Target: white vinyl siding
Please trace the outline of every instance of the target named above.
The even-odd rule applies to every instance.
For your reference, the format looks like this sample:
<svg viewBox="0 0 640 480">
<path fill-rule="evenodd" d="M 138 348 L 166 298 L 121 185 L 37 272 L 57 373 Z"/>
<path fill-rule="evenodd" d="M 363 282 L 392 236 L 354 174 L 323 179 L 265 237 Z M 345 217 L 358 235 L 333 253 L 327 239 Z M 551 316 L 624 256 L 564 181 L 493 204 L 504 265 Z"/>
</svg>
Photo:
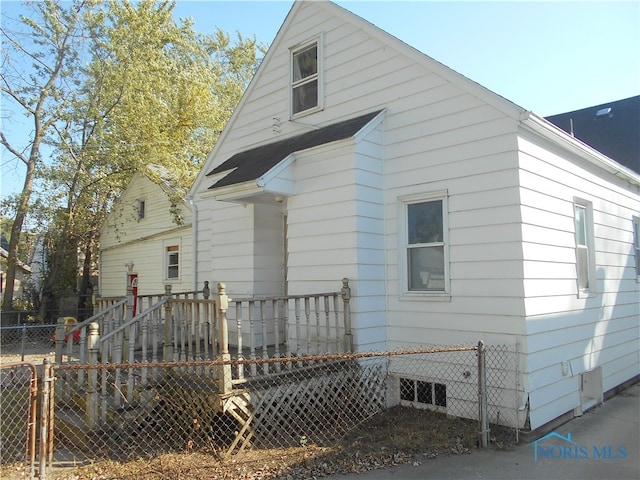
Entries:
<svg viewBox="0 0 640 480">
<path fill-rule="evenodd" d="M 525 380 L 529 383 L 530 421 L 535 428 L 577 407 L 580 403 L 579 384 L 580 374 L 600 366 L 603 370 L 603 388 L 605 392 L 639 373 L 637 346 L 640 339 L 638 291 L 635 274 L 629 255 L 632 241 L 632 224 L 629 220 L 638 210 L 638 199 L 630 193 L 624 181 L 600 172 L 571 154 L 549 146 L 544 140 L 536 139 L 530 132 L 522 131 L 519 138 L 524 268 L 526 344 L 526 361 L 530 371 Z M 592 292 L 580 292 L 578 287 L 575 205 L 586 207 L 586 238 L 591 264 L 589 273 Z M 562 375 L 561 363 L 570 367 L 570 374 Z"/>
</svg>

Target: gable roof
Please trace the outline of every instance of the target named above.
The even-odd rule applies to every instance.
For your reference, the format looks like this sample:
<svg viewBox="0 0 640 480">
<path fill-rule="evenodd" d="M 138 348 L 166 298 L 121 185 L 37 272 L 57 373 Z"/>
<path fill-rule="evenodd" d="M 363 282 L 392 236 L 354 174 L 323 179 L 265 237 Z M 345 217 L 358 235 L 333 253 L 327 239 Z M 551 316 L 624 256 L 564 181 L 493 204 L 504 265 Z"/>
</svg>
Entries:
<svg viewBox="0 0 640 480">
<path fill-rule="evenodd" d="M 384 43 L 388 43 L 419 64 L 425 65 L 442 78 L 462 88 L 491 105 L 498 110 L 515 119 L 519 118 L 526 110 L 422 52 L 347 9 L 328 0 L 320 0 L 312 2 L 305 0 L 294 0 L 291 8 L 283 22 L 257 70 L 208 157 L 202 169 L 193 183 L 189 194 L 191 198 L 203 185 L 209 176 L 213 175 L 212 166 L 217 164 L 217 154 L 224 144 L 229 132 L 233 130 L 237 119 L 241 116 L 245 104 L 251 96 L 268 64 L 279 49 L 286 32 L 295 21 L 299 11 L 308 4 L 312 4 L 316 7 L 321 8 L 375 37 Z M 216 183 L 216 187 L 224 185 Z M 217 166 L 214 170 L 219 171 Z"/>
<path fill-rule="evenodd" d="M 286 36 L 285 32 L 296 22 L 299 11 L 311 5 L 339 18 L 382 42 L 387 44 L 418 64 L 427 67 L 432 72 L 518 122 L 531 128 L 556 144 L 570 148 L 607 172 L 626 178 L 634 184 L 640 184 L 640 176 L 637 171 L 626 166 L 618 160 L 612 161 L 609 156 L 576 137 L 571 137 L 568 133 L 551 122 L 540 117 L 452 69 L 341 6 L 326 0 L 311 2 L 304 0 L 295 0 L 276 36 L 255 74 L 192 186 L 189 197 L 204 188 L 210 192 L 214 189 L 226 186 L 232 188 L 237 184 L 249 181 L 256 171 L 245 177 L 239 171 L 236 178 L 233 170 L 239 168 L 234 162 L 240 163 L 240 155 L 276 144 L 261 145 L 237 154 L 221 163 L 217 153 L 222 149 L 229 133 L 235 129 L 237 120 L 242 114 L 245 104 L 252 95 L 268 65 L 279 50 Z M 249 171 L 249 167 L 242 167 L 245 173 Z M 271 166 L 279 164 L 276 158 Z M 213 185 L 206 184 L 214 181 Z"/>
<path fill-rule="evenodd" d="M 30 266 L 19 260 L 16 260 L 16 267 L 22 270 L 27 273 L 31 273 L 32 272 L 32 268 Z M 8 255 L 8 251 L 5 248 L 1 247 L 0 248 L 0 257 L 8 259 L 9 253 Z"/>
<path fill-rule="evenodd" d="M 640 174 L 640 96 L 633 97 L 547 117 L 546 119 L 566 132 L 612 159 Z"/>
<path fill-rule="evenodd" d="M 212 189 L 242 183 L 259 178 L 294 152 L 305 150 L 317 146 L 345 139 L 353 136 L 382 111 L 377 111 L 336 123 L 286 139 L 253 148 L 236 154 L 209 172 L 207 176 L 220 174 L 229 170 L 228 174 L 208 188 Z"/>
</svg>

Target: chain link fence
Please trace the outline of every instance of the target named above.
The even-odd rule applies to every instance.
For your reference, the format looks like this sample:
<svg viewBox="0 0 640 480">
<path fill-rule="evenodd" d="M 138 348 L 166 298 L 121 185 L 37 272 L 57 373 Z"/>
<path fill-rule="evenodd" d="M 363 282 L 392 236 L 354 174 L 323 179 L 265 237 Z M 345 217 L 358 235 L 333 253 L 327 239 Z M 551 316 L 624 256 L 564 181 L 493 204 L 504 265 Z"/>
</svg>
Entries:
<svg viewBox="0 0 640 480">
<path fill-rule="evenodd" d="M 203 453 L 221 462 L 232 457 L 236 466 L 254 452 L 268 452 L 268 456 L 284 455 L 296 448 L 335 448 L 359 428 L 365 428 L 384 412 L 398 408 L 418 412 L 409 416 L 411 421 L 420 424 L 414 433 L 400 435 L 411 441 L 425 426 L 419 412 L 430 413 L 429 424 L 452 436 L 455 448 L 469 448 L 469 442 L 479 444 L 485 430 L 491 443 L 517 443 L 517 349 L 505 347 L 451 346 L 428 346 L 417 350 L 356 353 L 281 358 L 196 362 L 130 363 L 93 366 L 67 363 L 53 367 L 55 399 L 51 399 L 55 434 L 47 462 L 51 465 L 79 465 L 105 461 L 149 461 L 162 455 Z M 256 373 L 236 382 L 230 392 L 222 394 L 215 379 L 215 370 L 228 367 Z M 12 396 L 3 396 L 3 408 L 22 409 L 19 399 L 25 392 L 18 388 Z M 18 452 L 27 452 L 17 429 L 11 438 L 3 436 Z M 366 435 L 361 432 L 350 444 L 356 444 Z M 487 367 L 479 369 L 481 356 Z M 13 452 L 7 460 L 19 460 Z M 392 433 L 395 425 L 385 426 Z"/>
<path fill-rule="evenodd" d="M 36 417 L 38 382 L 36 367 L 32 364 L 26 363 L 3 363 L 0 367 L 0 410 L 2 417 L 0 424 L 0 464 L 5 465 L 12 465 L 11 471 L 20 476 L 32 477 L 34 473 L 35 463 L 36 433 Z"/>
<path fill-rule="evenodd" d="M 23 324 L 16 326 L 6 326 L 0 327 L 0 343 L 2 350 L 2 354 L 22 355 L 48 353 L 53 348 L 54 344 L 53 340 L 55 334 L 56 324 Z"/>
</svg>

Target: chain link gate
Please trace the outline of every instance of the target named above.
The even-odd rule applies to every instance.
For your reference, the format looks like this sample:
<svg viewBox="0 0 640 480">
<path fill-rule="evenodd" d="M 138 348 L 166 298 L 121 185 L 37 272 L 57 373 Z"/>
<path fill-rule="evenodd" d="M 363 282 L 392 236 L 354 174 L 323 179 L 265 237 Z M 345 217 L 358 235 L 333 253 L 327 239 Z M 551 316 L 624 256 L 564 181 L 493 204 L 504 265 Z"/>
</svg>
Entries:
<svg viewBox="0 0 640 480">
<path fill-rule="evenodd" d="M 35 473 L 37 422 L 36 417 L 38 385 L 37 387 L 38 376 L 35 365 L 25 362 L 0 364 L 0 410 L 2 414 L 2 421 L 0 425 L 0 462 L 17 475 L 33 478 Z"/>
</svg>

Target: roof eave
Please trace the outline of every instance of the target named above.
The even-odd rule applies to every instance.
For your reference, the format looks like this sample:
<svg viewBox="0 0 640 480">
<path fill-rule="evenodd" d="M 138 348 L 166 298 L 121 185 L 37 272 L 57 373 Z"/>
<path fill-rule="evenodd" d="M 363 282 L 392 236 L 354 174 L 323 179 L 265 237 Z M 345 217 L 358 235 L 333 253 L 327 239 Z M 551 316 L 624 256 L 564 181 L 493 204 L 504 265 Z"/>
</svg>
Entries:
<svg viewBox="0 0 640 480">
<path fill-rule="evenodd" d="M 263 194 L 265 191 L 265 187 L 256 180 L 252 180 L 246 182 L 224 186 L 213 189 L 214 193 L 214 198 L 216 201 L 237 202 L 250 197 Z"/>
<path fill-rule="evenodd" d="M 627 168 L 567 133 L 547 120 L 529 111 L 522 114 L 521 118 L 521 122 L 535 132 L 554 143 L 558 144 L 573 151 L 594 165 L 635 185 L 640 187 L 640 175 L 628 168 Z"/>
</svg>

